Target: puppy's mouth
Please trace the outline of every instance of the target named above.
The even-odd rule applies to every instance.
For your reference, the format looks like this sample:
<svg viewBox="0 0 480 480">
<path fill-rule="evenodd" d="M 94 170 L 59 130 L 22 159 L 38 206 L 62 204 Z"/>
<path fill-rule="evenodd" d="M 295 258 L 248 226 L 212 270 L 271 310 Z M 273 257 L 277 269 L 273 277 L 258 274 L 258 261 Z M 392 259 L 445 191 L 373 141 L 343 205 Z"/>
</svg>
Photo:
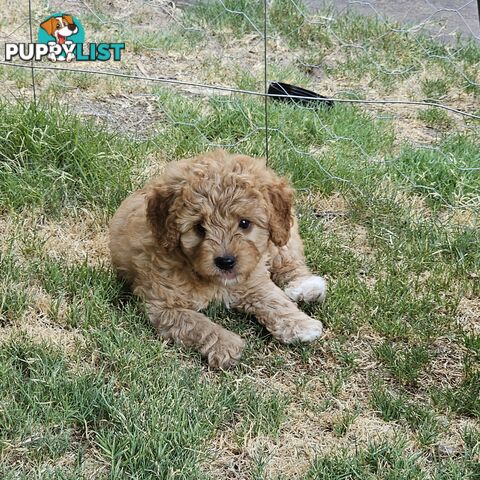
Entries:
<svg viewBox="0 0 480 480">
<path fill-rule="evenodd" d="M 237 277 L 237 273 L 233 271 L 222 271 L 220 275 L 221 277 L 222 278 L 230 280 L 235 278 Z"/>
<path fill-rule="evenodd" d="M 230 271 L 220 271 L 218 276 L 225 285 L 231 285 L 237 283 L 239 279 L 239 275 L 237 271 L 232 270 Z"/>
</svg>

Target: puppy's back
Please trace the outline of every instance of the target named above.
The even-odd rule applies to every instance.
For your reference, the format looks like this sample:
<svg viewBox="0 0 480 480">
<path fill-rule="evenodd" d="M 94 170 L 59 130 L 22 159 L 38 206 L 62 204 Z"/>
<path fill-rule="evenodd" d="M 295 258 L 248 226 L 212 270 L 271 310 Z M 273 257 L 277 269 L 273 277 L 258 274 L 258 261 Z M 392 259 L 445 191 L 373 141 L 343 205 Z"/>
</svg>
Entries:
<svg viewBox="0 0 480 480">
<path fill-rule="evenodd" d="M 140 258 L 145 252 L 148 245 L 151 245 L 153 240 L 151 232 L 146 223 L 146 191 L 143 189 L 135 192 L 128 197 L 123 201 L 111 220 L 109 228 L 110 240 L 109 245 L 111 256 L 113 266 L 123 278 L 130 282 L 134 280 L 137 271 Z"/>
</svg>

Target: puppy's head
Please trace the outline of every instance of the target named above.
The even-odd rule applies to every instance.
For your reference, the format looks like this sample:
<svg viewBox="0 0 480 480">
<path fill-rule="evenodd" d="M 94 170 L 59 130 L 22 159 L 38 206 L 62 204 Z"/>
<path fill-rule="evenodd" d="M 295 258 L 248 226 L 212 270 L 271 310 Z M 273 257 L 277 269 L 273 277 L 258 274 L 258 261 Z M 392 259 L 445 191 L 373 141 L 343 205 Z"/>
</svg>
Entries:
<svg viewBox="0 0 480 480">
<path fill-rule="evenodd" d="M 51 17 L 42 23 L 41 26 L 48 34 L 55 37 L 59 42 L 59 43 L 63 43 L 66 38 L 77 33 L 78 32 L 78 28 L 74 22 L 71 15 L 62 15 L 64 16 Z"/>
<path fill-rule="evenodd" d="M 169 164 L 161 177 L 150 183 L 148 191 L 147 218 L 157 242 L 170 254 L 177 254 L 184 257 L 198 276 L 208 280 L 226 284 L 238 282 L 247 277 L 255 268 L 267 249 L 270 240 L 279 247 L 285 245 L 289 239 L 292 220 L 292 190 L 285 179 L 280 178 L 272 171 L 266 168 L 263 160 L 239 155 L 230 155 L 222 151 L 216 151 L 200 157 Z"/>
</svg>

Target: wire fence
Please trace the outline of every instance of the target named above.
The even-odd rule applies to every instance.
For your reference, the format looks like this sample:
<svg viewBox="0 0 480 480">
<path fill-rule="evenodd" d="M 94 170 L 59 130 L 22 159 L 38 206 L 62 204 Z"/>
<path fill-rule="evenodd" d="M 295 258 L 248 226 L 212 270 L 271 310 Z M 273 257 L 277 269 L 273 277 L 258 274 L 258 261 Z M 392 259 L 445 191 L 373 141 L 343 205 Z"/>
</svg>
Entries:
<svg viewBox="0 0 480 480">
<path fill-rule="evenodd" d="M 373 119 L 391 124 L 399 143 L 405 141 L 425 150 L 438 152 L 457 173 L 461 186 L 467 175 L 475 175 L 480 166 L 466 165 L 439 147 L 439 140 L 451 127 L 468 132 L 478 130 L 480 82 L 480 24 L 477 1 L 416 1 L 414 10 L 409 2 L 340 0 L 333 5 L 319 1 L 281 0 L 262 1 L 230 0 L 177 2 L 162 0 L 111 1 L 23 2 L 13 0 L 0 23 L 1 51 L 5 55 L 5 44 L 35 42 L 40 23 L 51 14 L 62 11 L 80 19 L 86 31 L 86 42 L 124 42 L 126 47 L 120 62 L 43 62 L 0 61 L 1 94 L 5 99 L 32 99 L 45 103 L 54 97 L 78 113 L 98 119 L 114 130 L 140 138 L 153 138 L 169 124 L 199 137 L 204 146 L 246 150 L 257 153 L 257 138 L 263 138 L 265 154 L 275 157 L 278 145 L 314 163 L 329 180 L 353 183 L 323 160 L 322 145 L 307 148 L 296 140 L 282 113 L 272 114 L 275 101 L 267 91 L 269 82 L 286 82 L 309 88 L 338 103 L 361 105 Z M 387 155 L 382 157 L 356 134 L 343 131 L 327 120 L 321 108 L 305 106 L 325 145 L 348 145 L 365 164 L 393 162 Z M 225 113 L 230 107 L 245 125 L 237 133 L 233 124 L 224 128 L 234 130 L 231 135 L 214 134 L 205 116 L 219 106 L 204 106 L 214 97 Z M 443 199 L 442 189 L 405 175 L 404 180 Z M 459 201 L 444 200 L 455 209 L 468 207 L 479 198 L 469 194 Z M 265 102 L 263 115 L 256 113 L 241 98 Z M 192 103 L 183 109 L 161 95 L 168 94 Z"/>
</svg>

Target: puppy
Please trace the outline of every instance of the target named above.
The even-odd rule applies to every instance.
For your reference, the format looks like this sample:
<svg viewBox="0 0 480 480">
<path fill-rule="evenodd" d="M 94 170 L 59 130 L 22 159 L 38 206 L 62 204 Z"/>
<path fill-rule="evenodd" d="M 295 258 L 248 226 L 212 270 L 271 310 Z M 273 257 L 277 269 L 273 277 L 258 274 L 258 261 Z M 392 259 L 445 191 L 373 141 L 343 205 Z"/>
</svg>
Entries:
<svg viewBox="0 0 480 480">
<path fill-rule="evenodd" d="M 75 24 L 71 15 L 62 15 L 64 16 L 51 17 L 45 21 L 40 25 L 49 35 L 54 37 L 57 43 L 61 45 L 65 43 L 67 38 L 77 33 L 78 29 L 77 25 Z M 58 60 L 65 60 L 70 63 L 75 57 L 73 53 L 68 53 L 66 57 L 58 57 Z M 57 60 L 57 56 L 52 52 L 48 57 L 51 61 L 56 62 Z"/>
<path fill-rule="evenodd" d="M 214 151 L 194 158 L 168 164 L 163 174 L 124 200 L 110 223 L 110 249 L 113 265 L 120 275 L 130 283 L 134 293 L 144 299 L 149 319 L 160 336 L 197 349 L 207 359 L 210 366 L 223 369 L 235 364 L 240 358 L 245 343 L 239 336 L 214 323 L 200 311 L 213 300 L 222 301 L 229 307 L 251 313 L 278 340 L 285 343 L 316 340 L 322 333 L 322 324 L 299 310 L 294 301 L 323 301 L 326 291 L 326 281 L 321 277 L 312 275 L 306 266 L 302 244 L 292 209 L 293 191 L 286 181 L 265 166 L 265 161 L 241 155 L 231 155 L 223 151 Z"/>
</svg>

